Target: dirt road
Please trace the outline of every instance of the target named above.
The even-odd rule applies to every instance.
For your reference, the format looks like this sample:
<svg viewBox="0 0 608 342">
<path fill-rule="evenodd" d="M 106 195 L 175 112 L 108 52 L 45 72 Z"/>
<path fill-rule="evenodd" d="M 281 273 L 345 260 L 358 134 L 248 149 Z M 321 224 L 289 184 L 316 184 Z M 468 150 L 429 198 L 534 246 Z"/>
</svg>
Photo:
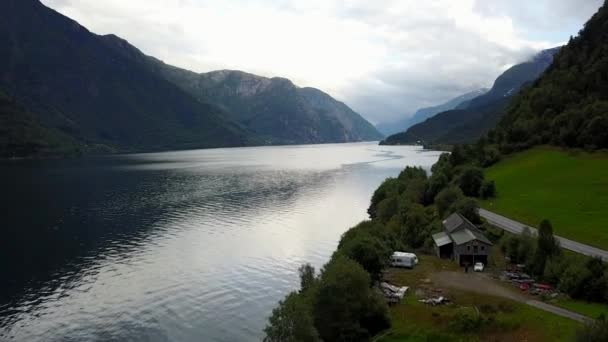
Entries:
<svg viewBox="0 0 608 342">
<path fill-rule="evenodd" d="M 432 281 L 437 285 L 448 288 L 452 288 L 462 290 L 510 299 L 519 302 L 526 304 L 551 313 L 581 322 L 589 322 L 590 318 L 574 312 L 527 297 L 513 289 L 509 289 L 503 286 L 486 274 L 480 273 L 446 272 L 438 272 L 431 276 Z"/>
</svg>

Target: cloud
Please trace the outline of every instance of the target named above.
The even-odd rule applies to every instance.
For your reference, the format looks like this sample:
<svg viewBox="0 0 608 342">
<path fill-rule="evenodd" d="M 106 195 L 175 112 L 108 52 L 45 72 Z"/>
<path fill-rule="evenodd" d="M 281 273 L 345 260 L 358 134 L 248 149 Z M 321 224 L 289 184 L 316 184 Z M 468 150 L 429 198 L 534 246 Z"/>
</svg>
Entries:
<svg viewBox="0 0 608 342">
<path fill-rule="evenodd" d="M 599 0 L 541 0 L 534 2 L 519 0 L 436 0 L 432 1 L 404 0 L 369 1 L 365 0 L 232 0 L 42 0 L 45 4 L 78 21 L 96 34 L 114 33 L 128 40 L 143 51 L 174 65 L 201 72 L 219 69 L 238 69 L 267 76 L 290 77 L 297 85 L 317 87 L 344 101 L 373 122 L 392 120 L 409 115 L 417 108 L 438 103 L 468 91 L 487 86 L 507 67 L 524 59 L 540 49 L 554 46 L 576 33 L 589 16 L 602 4 Z"/>
</svg>

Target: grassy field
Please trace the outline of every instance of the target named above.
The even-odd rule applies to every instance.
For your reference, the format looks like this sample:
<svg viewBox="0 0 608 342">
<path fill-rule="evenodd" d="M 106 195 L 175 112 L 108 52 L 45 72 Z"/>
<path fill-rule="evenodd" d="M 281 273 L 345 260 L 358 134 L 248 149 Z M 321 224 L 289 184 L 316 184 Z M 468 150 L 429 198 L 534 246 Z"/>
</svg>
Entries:
<svg viewBox="0 0 608 342">
<path fill-rule="evenodd" d="M 486 170 L 486 178 L 496 182 L 499 197 L 482 203 L 482 207 L 538 228 L 541 219 L 549 219 L 553 225 L 555 234 L 608 250 L 608 153 L 592 153 L 563 151 L 554 148 L 542 147 L 533 149 L 511 156 Z"/>
<path fill-rule="evenodd" d="M 508 299 L 459 290 L 438 287 L 430 280 L 436 272 L 459 270 L 454 263 L 429 256 L 420 256 L 420 264 L 413 270 L 391 270 L 387 276 L 392 283 L 410 286 L 410 290 L 402 302 L 391 307 L 392 330 L 378 340 L 383 341 L 487 341 L 571 341 L 580 325 L 574 321 L 554 315 Z M 464 308 L 481 312 L 489 320 L 479 328 L 467 330 L 466 332 L 458 332 L 450 325 L 457 313 Z M 438 291 L 452 301 L 451 305 L 434 307 L 418 302 L 424 291 Z"/>
<path fill-rule="evenodd" d="M 604 304 L 596 303 L 591 303 L 582 301 L 567 299 L 562 299 L 552 304 L 553 304 L 564 308 L 587 316 L 591 318 L 595 319 L 599 318 L 601 314 L 608 317 L 608 305 Z"/>
</svg>

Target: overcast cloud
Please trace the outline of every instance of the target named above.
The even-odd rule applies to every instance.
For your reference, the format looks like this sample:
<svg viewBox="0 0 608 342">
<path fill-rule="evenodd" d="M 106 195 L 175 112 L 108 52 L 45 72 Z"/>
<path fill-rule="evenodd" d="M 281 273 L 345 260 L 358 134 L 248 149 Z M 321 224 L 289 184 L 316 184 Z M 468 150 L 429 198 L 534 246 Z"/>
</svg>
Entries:
<svg viewBox="0 0 608 342">
<path fill-rule="evenodd" d="M 266 76 L 288 77 L 298 85 L 316 87 L 345 102 L 372 122 L 389 121 L 411 115 L 416 108 L 436 104 L 469 91 L 489 86 L 501 71 L 542 49 L 559 45 L 578 32 L 584 23 L 602 5 L 603 0 L 387 0 L 383 1 L 355 0 L 128 0 L 43 0 L 44 4 L 76 20 L 94 32 L 100 34 L 114 33 L 129 41 L 144 52 L 177 66 L 200 72 L 222 69 L 238 69 Z"/>
</svg>

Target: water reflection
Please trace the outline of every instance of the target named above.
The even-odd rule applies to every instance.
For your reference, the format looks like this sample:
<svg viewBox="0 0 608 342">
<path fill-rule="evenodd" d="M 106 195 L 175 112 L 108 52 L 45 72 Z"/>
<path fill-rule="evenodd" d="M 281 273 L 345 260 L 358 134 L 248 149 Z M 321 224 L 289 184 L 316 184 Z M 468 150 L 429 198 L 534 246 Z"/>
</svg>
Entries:
<svg viewBox="0 0 608 342">
<path fill-rule="evenodd" d="M 121 156 L 70 161 L 25 162 L 0 165 L 3 187 L 8 190 L 2 200 L 9 212 L 5 220 L 0 266 L 8 279 L 0 287 L 0 339 L 39 341 L 125 340 L 150 341 L 181 340 L 246 341 L 259 339 L 267 316 L 275 303 L 297 284 L 296 268 L 305 261 L 318 266 L 325 262 L 343 231 L 364 218 L 371 193 L 384 178 L 396 175 L 406 164 L 430 167 L 439 154 L 410 147 L 382 147 L 371 144 L 328 145 L 204 150 Z"/>
</svg>

